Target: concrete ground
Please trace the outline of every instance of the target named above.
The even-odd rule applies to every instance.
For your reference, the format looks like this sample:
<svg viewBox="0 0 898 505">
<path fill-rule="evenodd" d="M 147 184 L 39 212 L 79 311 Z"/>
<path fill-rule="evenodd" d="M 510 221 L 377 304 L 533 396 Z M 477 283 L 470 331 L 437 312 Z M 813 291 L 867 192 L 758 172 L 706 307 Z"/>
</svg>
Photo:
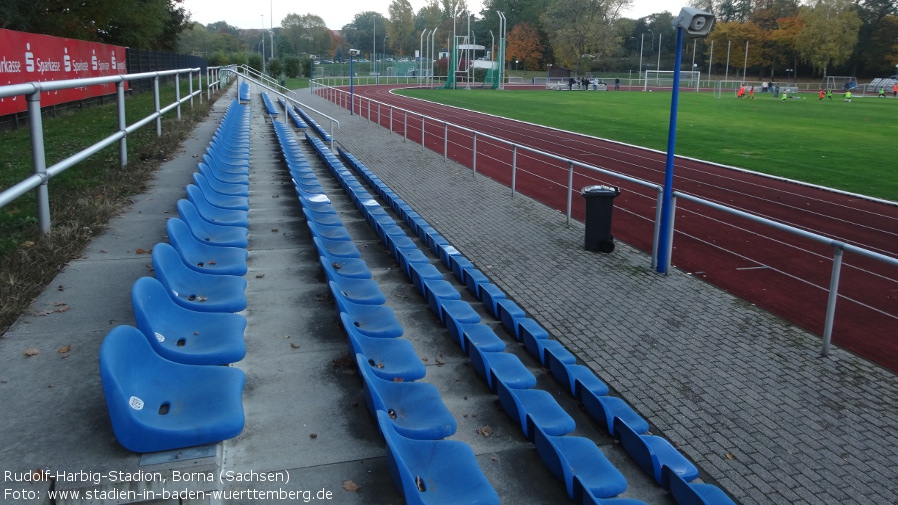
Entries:
<svg viewBox="0 0 898 505">
<path fill-rule="evenodd" d="M 583 225 L 565 226 L 563 216 L 439 156 L 307 93 L 300 99 L 340 120 L 337 140 L 364 163 L 638 411 L 700 467 L 703 479 L 718 484 L 740 503 L 898 503 L 898 471 L 894 463 L 898 440 L 897 376 L 838 348 L 823 359 L 815 336 L 680 271 L 664 278 L 651 272 L 648 256 L 620 242 L 610 256 L 583 251 Z M 299 497 L 339 503 L 403 503 L 387 470 L 383 440 L 365 406 L 360 378 L 349 364 L 346 342 L 286 168 L 278 156 L 273 131 L 254 92 L 252 122 L 250 224 L 246 358 L 235 365 L 247 373 L 244 406 L 247 424 L 242 434 L 220 444 L 139 456 L 122 448 L 113 436 L 99 378 L 97 354 L 104 335 L 118 324 L 134 324 L 129 288 L 138 277 L 152 274 L 149 250 L 165 238 L 165 220 L 178 214 L 175 207 L 230 100 L 220 100 L 177 158 L 163 165 L 150 192 L 141 196 L 89 246 L 83 257 L 70 263 L 0 342 L 0 468 L 4 503 L 51 503 L 48 489 L 81 491 L 80 499 L 58 498 L 55 503 L 174 502 L 164 491 L 229 491 L 226 503 L 258 503 L 260 491 L 294 491 Z M 427 381 L 435 385 L 460 426 L 453 439 L 470 443 L 484 472 L 505 503 L 569 503 L 562 485 L 546 472 L 536 453 L 482 382 L 329 174 L 315 161 L 314 168 L 420 357 L 427 358 Z M 577 434 L 593 439 L 629 480 L 627 496 L 662 505 L 673 501 L 632 463 L 619 446 L 599 429 L 537 364 L 508 340 L 511 348 L 576 420 Z M 27 480 L 36 468 L 60 473 L 55 482 Z M 87 500 L 87 490 L 120 494 L 113 500 Z M 287 481 L 259 482 L 259 472 L 273 472 Z M 181 502 L 208 503 L 217 501 L 208 493 Z M 248 478 L 248 482 L 220 478 L 222 471 Z"/>
</svg>

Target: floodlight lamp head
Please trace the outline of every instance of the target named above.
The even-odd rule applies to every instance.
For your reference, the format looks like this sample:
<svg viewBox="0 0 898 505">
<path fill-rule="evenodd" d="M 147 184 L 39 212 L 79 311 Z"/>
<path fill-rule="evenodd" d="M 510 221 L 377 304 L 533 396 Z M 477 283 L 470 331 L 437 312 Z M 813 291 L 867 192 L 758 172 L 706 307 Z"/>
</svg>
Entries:
<svg viewBox="0 0 898 505">
<path fill-rule="evenodd" d="M 693 7 L 683 7 L 677 17 L 673 20 L 672 25 L 674 29 L 682 28 L 690 39 L 703 38 L 708 36 L 714 24 L 715 16 L 709 12 L 703 11 Z"/>
<path fill-rule="evenodd" d="M 349 51 L 351 56 L 357 56 L 361 54 L 361 51 L 357 49 L 350 49 Z"/>
</svg>

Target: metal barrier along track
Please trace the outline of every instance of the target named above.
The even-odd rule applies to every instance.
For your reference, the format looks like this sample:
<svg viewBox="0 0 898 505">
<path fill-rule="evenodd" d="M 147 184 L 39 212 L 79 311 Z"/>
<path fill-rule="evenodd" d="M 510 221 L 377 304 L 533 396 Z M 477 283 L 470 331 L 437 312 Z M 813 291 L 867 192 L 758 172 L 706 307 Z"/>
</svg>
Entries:
<svg viewBox="0 0 898 505">
<path fill-rule="evenodd" d="M 0 193 L 0 209 L 33 189 L 37 189 L 38 221 L 41 232 L 45 234 L 50 232 L 50 215 L 48 183 L 50 179 L 105 148 L 119 142 L 121 168 L 127 166 L 127 135 L 156 120 L 157 136 L 161 136 L 161 116 L 176 108 L 179 120 L 181 104 L 189 101 L 192 107 L 194 97 L 198 96 L 202 102 L 202 76 L 198 67 L 173 70 L 90 78 L 26 83 L 0 87 L 0 98 L 24 96 L 27 102 L 31 141 L 31 148 L 34 174 Z M 49 167 L 46 166 L 44 135 L 41 112 L 41 93 L 115 82 L 117 88 L 118 130 L 102 140 L 89 146 Z M 125 82 L 153 79 L 153 87 L 155 111 L 129 126 L 126 121 Z M 175 101 L 164 107 L 160 107 L 159 88 L 159 79 L 166 76 L 175 76 Z M 181 99 L 179 77 L 186 74 L 189 81 L 189 93 Z M 200 80 L 198 88 L 193 90 L 194 73 Z"/>
<path fill-rule="evenodd" d="M 371 122 L 376 110 L 377 121 L 381 125 L 381 116 L 388 118 L 390 132 L 399 131 L 408 139 L 425 143 L 438 153 L 441 148 L 445 160 L 451 157 L 456 161 L 469 167 L 476 175 L 478 168 L 478 140 L 482 146 L 488 138 L 491 145 L 502 144 L 509 147 L 511 154 L 511 162 L 501 161 L 498 156 L 490 156 L 490 163 L 507 163 L 511 171 L 511 189 L 516 192 L 519 154 L 524 153 L 565 165 L 567 177 L 566 183 L 557 174 L 554 181 L 543 181 L 564 186 L 566 194 L 564 210 L 568 224 L 572 216 L 571 210 L 575 184 L 575 168 L 584 171 L 618 179 L 625 182 L 657 190 L 660 199 L 662 187 L 657 184 L 523 145 L 418 112 L 356 94 L 352 96 L 344 90 L 326 86 L 317 86 L 312 91 L 332 102 L 348 108 L 353 101 L 360 112 L 367 115 Z M 898 259 L 824 235 L 810 232 L 803 229 L 678 191 L 673 194 L 681 199 L 745 219 L 770 229 L 788 233 L 806 241 L 828 245 L 833 248 L 833 262 L 827 292 L 827 297 L 821 354 L 825 356 L 829 351 L 835 317 L 836 303 L 839 297 L 839 286 L 843 253 L 846 251 L 891 267 L 898 267 Z M 658 236 L 660 228 L 660 201 L 656 206 L 652 251 L 652 268 L 656 267 L 658 256 Z M 675 227 L 671 224 L 669 231 L 670 237 L 667 243 L 670 248 Z M 462 150 L 462 155 L 450 155 L 450 149 Z M 425 130 L 427 135 L 436 137 L 437 141 L 426 141 Z M 668 267 L 671 257 L 671 248 L 667 256 Z M 439 127 L 426 128 L 426 122 Z M 460 141 L 458 132 L 465 134 Z M 583 180 L 579 172 L 578 179 Z"/>
</svg>

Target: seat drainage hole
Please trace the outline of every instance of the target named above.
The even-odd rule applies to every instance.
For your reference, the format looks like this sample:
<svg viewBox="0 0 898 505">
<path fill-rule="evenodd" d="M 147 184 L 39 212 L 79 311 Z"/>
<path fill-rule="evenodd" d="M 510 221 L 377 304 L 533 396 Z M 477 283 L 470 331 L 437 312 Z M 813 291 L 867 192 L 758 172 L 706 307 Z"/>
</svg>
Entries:
<svg viewBox="0 0 898 505">
<path fill-rule="evenodd" d="M 204 265 L 204 263 L 202 262 L 200 262 L 198 263 L 197 264 L 198 267 L 203 267 Z"/>
<path fill-rule="evenodd" d="M 357 322 L 352 323 L 355 325 L 353 326 L 359 327 L 361 326 L 359 322 L 355 321 Z"/>
<path fill-rule="evenodd" d="M 181 347 L 186 345 L 186 339 L 184 338 L 180 338 L 175 345 Z"/>
<path fill-rule="evenodd" d="M 394 409 L 389 409 L 388 412 L 390 418 L 392 419 L 396 419 L 397 417 L 396 413 Z"/>
<path fill-rule="evenodd" d="M 196 296 L 195 294 L 191 294 L 186 298 L 190 301 L 194 301 L 196 300 Z"/>
<path fill-rule="evenodd" d="M 374 360 L 369 358 L 368 362 L 372 367 L 376 366 L 376 364 Z"/>
<path fill-rule="evenodd" d="M 415 476 L 415 481 L 417 489 L 421 492 L 426 492 L 426 486 L 423 478 L 419 476 Z"/>
<path fill-rule="evenodd" d="M 160 415 L 166 415 L 169 413 L 170 409 L 170 404 L 169 402 L 165 402 L 160 406 L 159 411 L 158 411 Z"/>
</svg>

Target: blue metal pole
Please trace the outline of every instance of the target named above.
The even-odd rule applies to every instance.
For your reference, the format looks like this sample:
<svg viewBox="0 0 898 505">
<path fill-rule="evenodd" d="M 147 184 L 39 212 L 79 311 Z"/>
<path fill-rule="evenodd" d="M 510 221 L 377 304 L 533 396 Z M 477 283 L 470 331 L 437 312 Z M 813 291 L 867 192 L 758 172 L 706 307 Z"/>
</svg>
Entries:
<svg viewBox="0 0 898 505">
<path fill-rule="evenodd" d="M 667 274 L 668 266 L 670 262 L 669 253 L 669 232 L 671 224 L 671 204 L 674 169 L 674 159 L 679 90 L 683 32 L 683 28 L 677 28 L 676 50 L 672 96 L 666 161 L 665 178 L 663 189 L 661 220 L 661 226 L 659 236 L 658 258 L 656 269 L 660 274 Z"/>
<path fill-rule="evenodd" d="M 350 68 L 349 66 L 350 72 L 350 114 L 353 115 L 354 111 L 354 89 L 353 82 L 354 84 L 353 73 L 353 62 L 352 53 L 350 53 Z"/>
</svg>

